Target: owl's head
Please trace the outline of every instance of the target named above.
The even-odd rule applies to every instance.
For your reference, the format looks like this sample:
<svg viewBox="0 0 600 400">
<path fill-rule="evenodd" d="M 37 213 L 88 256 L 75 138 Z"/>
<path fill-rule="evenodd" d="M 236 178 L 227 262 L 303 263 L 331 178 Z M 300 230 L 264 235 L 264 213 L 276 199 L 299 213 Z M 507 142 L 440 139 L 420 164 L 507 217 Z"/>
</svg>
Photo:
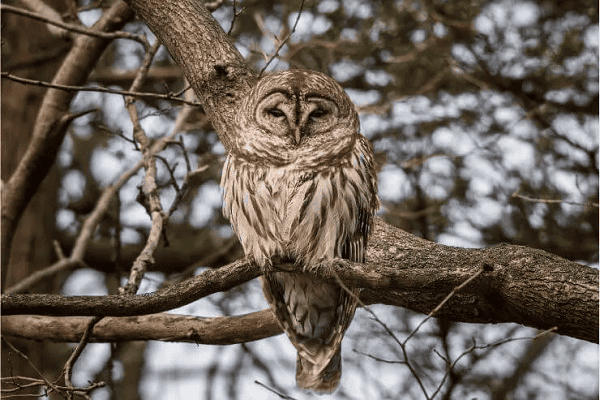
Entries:
<svg viewBox="0 0 600 400">
<path fill-rule="evenodd" d="M 263 76 L 242 103 L 242 109 L 236 116 L 236 145 L 238 153 L 276 164 L 293 162 L 299 158 L 317 157 L 321 154 L 331 157 L 347 150 L 353 146 L 359 131 L 359 119 L 355 108 L 349 97 L 335 80 L 319 72 L 307 70 L 290 70 L 273 73 Z"/>
</svg>

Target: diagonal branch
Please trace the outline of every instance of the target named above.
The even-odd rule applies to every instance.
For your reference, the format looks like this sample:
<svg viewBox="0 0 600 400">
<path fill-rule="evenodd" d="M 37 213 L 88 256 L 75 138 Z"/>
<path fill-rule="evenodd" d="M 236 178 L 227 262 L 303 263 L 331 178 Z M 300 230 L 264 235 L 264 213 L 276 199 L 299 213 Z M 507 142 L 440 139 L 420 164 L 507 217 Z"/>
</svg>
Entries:
<svg viewBox="0 0 600 400">
<path fill-rule="evenodd" d="M 71 85 L 66 85 L 49 83 L 42 81 L 24 78 L 5 72 L 1 72 L 0 77 L 11 80 L 19 83 L 57 89 L 75 93 L 80 92 L 93 92 L 113 94 L 125 96 L 130 96 L 138 98 L 155 99 L 167 100 L 193 106 L 198 106 L 198 103 L 178 97 L 178 94 L 170 93 L 163 94 L 153 93 L 147 93 L 128 90 L 121 90 L 102 87 L 77 86 Z"/>
<path fill-rule="evenodd" d="M 38 13 L 33 12 L 20 8 L 4 4 L 0 4 L 0 11 L 13 13 L 29 17 L 67 30 L 97 38 L 114 40 L 115 39 L 129 39 L 138 42 L 148 49 L 149 45 L 147 39 L 143 36 L 134 34 L 127 32 L 105 32 L 96 29 L 78 25 L 61 22 Z M 58 14 L 55 18 L 59 18 Z"/>
<path fill-rule="evenodd" d="M 248 64 L 218 23 L 201 2 L 193 0 L 131 0 L 127 2 L 139 18 L 143 20 L 165 46 L 174 60 L 181 68 L 185 76 L 195 92 L 199 101 L 210 120 L 225 148 L 229 149 L 236 133 L 229 128 L 239 108 L 239 104 L 256 80 L 258 75 Z"/>
<path fill-rule="evenodd" d="M 152 151 L 150 142 L 140 123 L 134 97 L 125 97 L 125 104 L 133 124 L 133 138 L 139 145 L 143 154 L 145 173 L 142 188 L 148 207 L 147 211 L 152 221 L 152 226 L 145 246 L 130 269 L 130 274 L 127 284 L 119 288 L 119 294 L 133 294 L 137 293 L 141 281 L 147 269 L 148 265 L 154 262 L 153 254 L 158 246 L 161 234 L 168 220 L 168 215 L 163 212 L 157 189 L 156 180 L 157 169 L 155 155 Z M 139 71 L 130 88 L 131 92 L 139 89 L 144 81 L 153 59 L 161 45 L 158 39 L 146 53 Z"/>
</svg>

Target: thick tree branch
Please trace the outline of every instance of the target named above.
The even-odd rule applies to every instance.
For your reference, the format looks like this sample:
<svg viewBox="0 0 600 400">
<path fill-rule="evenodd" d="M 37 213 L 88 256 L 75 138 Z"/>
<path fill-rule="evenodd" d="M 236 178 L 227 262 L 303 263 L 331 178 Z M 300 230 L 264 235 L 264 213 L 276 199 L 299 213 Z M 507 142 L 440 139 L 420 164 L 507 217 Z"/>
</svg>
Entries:
<svg viewBox="0 0 600 400">
<path fill-rule="evenodd" d="M 127 2 L 139 18 L 143 20 L 167 48 L 172 57 L 181 68 L 217 132 L 221 141 L 226 149 L 230 148 L 232 130 L 229 128 L 239 104 L 257 78 L 257 73 L 246 62 L 224 31 L 201 2 L 193 0 L 180 1 L 176 0 L 131 0 Z"/>
<path fill-rule="evenodd" d="M 209 269 L 201 274 L 179 284 L 170 286 L 161 291 L 150 294 L 138 295 L 79 296 L 73 297 L 45 294 L 24 294 L 2 295 L 2 315 L 27 314 L 54 315 L 59 316 L 129 316 L 156 313 L 179 307 L 214 293 L 227 290 L 246 282 L 260 275 L 259 268 L 242 259 L 219 269 Z"/>
<path fill-rule="evenodd" d="M 241 343 L 262 339 L 282 333 L 270 309 L 239 316 L 207 318 L 162 313 L 128 317 L 104 317 L 94 328 L 89 342 L 117 342 L 137 340 L 155 340 L 177 342 L 191 342 L 212 345 L 225 345 Z M 57 342 L 78 342 L 89 323 L 89 317 L 53 317 L 25 315 L 21 316 L 2 316 L 2 335 L 11 336 L 34 340 L 49 340 Z"/>
<path fill-rule="evenodd" d="M 513 322 L 545 330 L 556 326 L 558 333 L 598 343 L 598 271 L 539 250 L 519 246 L 505 245 L 482 249 L 467 249 L 444 246 L 418 238 L 377 219 L 368 250 L 365 264 L 340 262 L 311 269 L 312 274 L 331 281 L 339 279 L 347 285 L 366 288 L 362 296 L 367 304 L 381 303 L 404 307 L 418 312 L 429 313 L 456 287 L 483 269 L 482 273 L 448 302 L 436 315 L 455 321 L 496 323 Z M 69 297 L 39 294 L 2 296 L 2 315 L 29 314 L 72 316 L 96 315 L 107 316 L 127 316 L 161 312 L 178 307 L 219 291 L 225 291 L 260 275 L 260 270 L 243 259 L 221 268 L 208 270 L 182 283 L 152 294 L 136 296 Z"/>
</svg>

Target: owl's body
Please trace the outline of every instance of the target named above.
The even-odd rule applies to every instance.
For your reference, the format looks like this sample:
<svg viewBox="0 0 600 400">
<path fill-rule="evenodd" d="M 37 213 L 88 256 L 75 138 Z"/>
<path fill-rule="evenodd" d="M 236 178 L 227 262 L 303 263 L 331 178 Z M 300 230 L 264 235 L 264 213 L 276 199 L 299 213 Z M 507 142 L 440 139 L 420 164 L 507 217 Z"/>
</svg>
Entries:
<svg viewBox="0 0 600 400">
<path fill-rule="evenodd" d="M 338 284 L 318 281 L 304 272 L 315 266 L 340 258 L 362 263 L 373 215 L 378 207 L 376 179 L 371 146 L 359 132 L 358 116 L 350 100 L 337 83 L 327 76 L 313 71 L 293 70 L 264 76 L 249 95 L 236 119 L 236 144 L 228 156 L 221 183 L 224 189 L 224 215 L 229 218 L 247 256 L 263 268 L 264 274 L 261 278 L 263 291 L 282 328 L 298 351 L 297 380 L 300 387 L 329 393 L 337 387 L 341 375 L 340 352 L 343 335 L 354 315 L 358 290 L 345 291 Z"/>
</svg>

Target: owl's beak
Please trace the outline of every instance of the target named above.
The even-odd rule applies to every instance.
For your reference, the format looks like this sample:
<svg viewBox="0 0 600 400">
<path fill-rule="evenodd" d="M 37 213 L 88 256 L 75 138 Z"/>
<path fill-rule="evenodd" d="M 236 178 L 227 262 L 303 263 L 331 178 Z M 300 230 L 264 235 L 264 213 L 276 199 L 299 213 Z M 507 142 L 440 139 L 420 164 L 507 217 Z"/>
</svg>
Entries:
<svg viewBox="0 0 600 400">
<path fill-rule="evenodd" d="M 301 130 L 299 125 L 295 130 L 294 132 L 294 136 L 295 144 L 298 145 L 300 144 L 301 136 Z"/>
</svg>

